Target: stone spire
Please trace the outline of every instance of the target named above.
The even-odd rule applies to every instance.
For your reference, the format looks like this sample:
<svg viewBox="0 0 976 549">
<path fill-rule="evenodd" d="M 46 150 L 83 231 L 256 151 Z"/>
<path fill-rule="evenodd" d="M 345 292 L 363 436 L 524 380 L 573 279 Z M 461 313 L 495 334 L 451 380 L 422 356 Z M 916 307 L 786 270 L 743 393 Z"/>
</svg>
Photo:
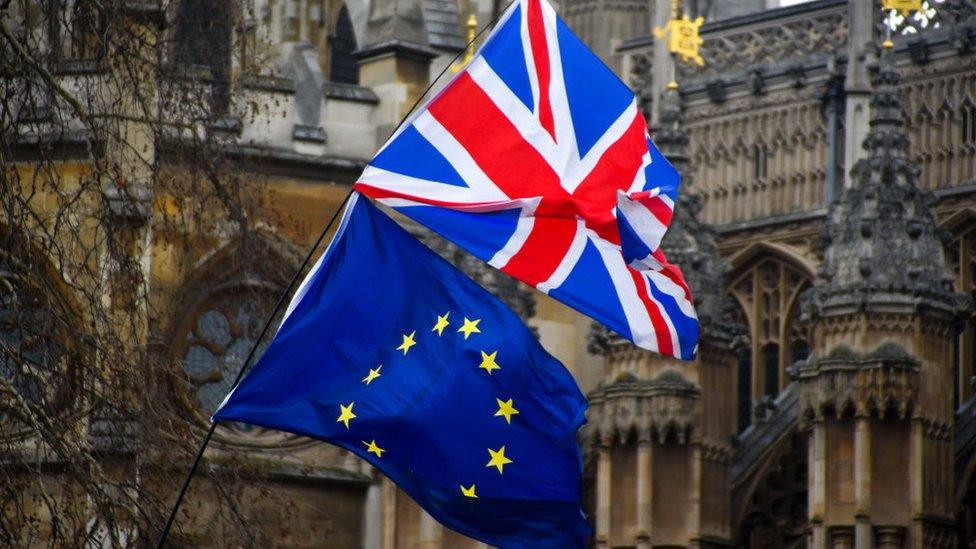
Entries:
<svg viewBox="0 0 976 549">
<path fill-rule="evenodd" d="M 681 186 L 670 227 L 663 240 L 661 245 L 669 261 L 679 266 L 684 274 L 695 299 L 695 304 L 701 326 L 702 338 L 716 338 L 727 345 L 734 334 L 734 329 L 726 322 L 727 302 L 724 293 L 724 280 L 729 270 L 728 263 L 720 257 L 713 228 L 698 219 L 702 208 L 701 197 L 692 191 L 693 178 L 689 168 L 687 153 L 688 137 L 682 125 L 683 119 L 680 92 L 676 83 L 670 82 L 663 96 L 659 120 L 654 132 L 654 140 L 661 152 L 681 175 Z"/>
<path fill-rule="evenodd" d="M 908 139 L 903 130 L 898 85 L 901 80 L 894 61 L 893 44 L 886 42 L 872 78 L 870 130 L 862 144 L 868 155 L 856 163 L 851 171 L 853 182 L 832 205 L 822 237 L 824 260 L 815 286 L 812 312 L 815 316 L 846 313 L 854 310 L 879 308 L 908 312 L 923 305 L 951 314 L 963 304 L 952 288 L 952 277 L 945 265 L 942 244 L 932 208 L 935 199 L 932 193 L 918 188 L 917 181 L 920 170 L 907 156 Z"/>
<path fill-rule="evenodd" d="M 376 49 L 415 49 L 425 53 L 429 52 L 429 44 L 428 37 L 421 0 L 376 0 L 370 3 L 369 15 L 364 32 L 360 54 Z"/>
</svg>

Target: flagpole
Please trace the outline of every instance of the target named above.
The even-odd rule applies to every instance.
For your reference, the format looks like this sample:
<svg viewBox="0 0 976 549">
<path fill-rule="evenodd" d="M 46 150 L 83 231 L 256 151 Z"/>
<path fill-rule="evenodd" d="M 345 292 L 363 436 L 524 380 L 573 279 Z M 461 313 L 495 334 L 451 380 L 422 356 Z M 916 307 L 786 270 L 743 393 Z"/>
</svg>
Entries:
<svg viewBox="0 0 976 549">
<path fill-rule="evenodd" d="M 272 311 L 269 315 L 258 337 L 253 344 L 234 380 L 231 391 L 238 385 L 249 367 L 259 345 L 266 335 L 278 313 L 316 251 L 352 196 L 354 191 L 351 187 L 342 201 L 307 253 L 301 265 L 297 270 L 286 288 L 279 297 Z M 214 434 L 218 421 L 212 421 L 210 426 L 198 450 L 156 545 L 156 549 L 161 549 L 166 541 L 193 477 Z M 487 29 L 492 28 L 508 7 L 495 15 L 492 20 L 479 31 L 468 43 L 439 73 L 419 96 L 391 133 L 391 137 L 396 133 L 439 80 L 478 39 Z"/>
</svg>

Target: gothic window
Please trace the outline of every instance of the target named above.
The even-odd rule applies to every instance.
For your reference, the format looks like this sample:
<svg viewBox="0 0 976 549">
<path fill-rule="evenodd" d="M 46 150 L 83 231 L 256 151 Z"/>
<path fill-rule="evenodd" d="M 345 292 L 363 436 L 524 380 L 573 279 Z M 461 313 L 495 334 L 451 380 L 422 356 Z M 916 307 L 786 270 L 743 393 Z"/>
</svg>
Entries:
<svg viewBox="0 0 976 549">
<path fill-rule="evenodd" d="M 334 32 L 330 38 L 330 55 L 329 78 L 332 82 L 351 84 L 358 84 L 359 78 L 359 72 L 358 63 L 352 55 L 357 46 L 351 19 L 347 8 L 344 4 L 339 13 Z"/>
<path fill-rule="evenodd" d="M 961 139 L 962 143 L 967 144 L 976 144 L 976 106 L 972 102 L 969 102 L 962 108 Z"/>
<path fill-rule="evenodd" d="M 229 104 L 231 70 L 232 28 L 231 7 L 230 3 L 217 0 L 183 0 L 176 18 L 175 31 L 175 59 L 178 64 L 209 69 L 212 83 L 212 102 L 214 111 L 221 114 L 227 111 Z"/>
<path fill-rule="evenodd" d="M 976 373 L 976 316 L 969 316 L 962 331 L 957 335 L 954 344 L 955 354 L 953 368 L 956 376 L 954 394 L 957 407 L 972 396 L 971 380 Z M 976 226 L 970 224 L 960 231 L 948 246 L 946 254 L 947 264 L 956 272 L 956 289 L 961 292 L 973 294 L 976 289 Z"/>
<path fill-rule="evenodd" d="M 766 179 L 768 175 L 768 166 L 769 148 L 764 144 L 756 144 L 752 146 L 753 169 L 753 175 L 755 179 L 760 180 Z"/>
<path fill-rule="evenodd" d="M 33 270 L 23 265 L 4 248 L 0 246 L 0 379 L 11 386 L 28 404 L 42 406 L 50 410 L 62 404 L 70 384 L 66 382 L 66 349 L 64 342 L 68 341 L 63 326 L 64 316 L 53 313 L 57 308 L 36 284 L 37 275 L 28 273 Z M 4 240 L 3 245 L 8 246 L 10 241 Z"/>
<path fill-rule="evenodd" d="M 796 433 L 786 439 L 785 446 L 768 468 L 763 478 L 747 501 L 739 527 L 737 547 L 753 549 L 805 547 L 808 526 L 808 473 L 806 436 L 801 433 Z"/>
<path fill-rule="evenodd" d="M 285 4 L 284 31 L 284 40 L 293 42 L 300 40 L 301 30 L 301 16 L 299 8 L 300 0 L 284 0 Z"/>
<path fill-rule="evenodd" d="M 202 417 L 209 417 L 228 393 L 250 350 L 256 341 L 265 322 L 273 307 L 279 288 L 269 283 L 251 280 L 244 280 L 238 283 L 223 286 L 209 293 L 194 306 L 184 320 L 182 333 L 178 334 L 174 343 L 175 352 L 183 367 L 186 383 L 195 400 L 193 404 Z M 266 341 L 258 349 L 251 363 L 253 365 L 266 348 Z M 250 431 L 251 427 L 235 424 L 232 428 L 242 431 Z"/>
<path fill-rule="evenodd" d="M 799 296 L 810 284 L 810 276 L 798 267 L 774 257 L 764 255 L 735 270 L 731 278 L 730 292 L 742 309 L 740 322 L 749 328 L 750 349 L 739 365 L 740 376 L 749 374 L 750 380 L 738 380 L 740 415 L 754 402 L 765 396 L 776 397 L 789 383 L 788 369 L 795 361 L 807 358 L 811 344 L 811 331 L 799 322 Z M 745 423 L 740 417 L 740 427 Z"/>
<path fill-rule="evenodd" d="M 70 31 L 70 50 L 67 57 L 74 59 L 94 60 L 102 58 L 106 51 L 106 43 L 107 21 L 105 15 L 98 2 L 90 0 L 76 0 L 72 12 Z"/>
<path fill-rule="evenodd" d="M 764 373 L 764 395 L 774 397 L 779 394 L 780 380 L 780 350 L 778 345 L 774 343 L 768 343 L 762 350 Z"/>
</svg>

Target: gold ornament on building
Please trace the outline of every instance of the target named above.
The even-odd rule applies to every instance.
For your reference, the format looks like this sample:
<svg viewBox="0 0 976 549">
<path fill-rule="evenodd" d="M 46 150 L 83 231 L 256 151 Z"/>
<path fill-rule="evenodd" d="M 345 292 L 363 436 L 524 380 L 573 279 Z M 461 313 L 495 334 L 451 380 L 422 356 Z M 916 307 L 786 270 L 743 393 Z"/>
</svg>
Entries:
<svg viewBox="0 0 976 549">
<path fill-rule="evenodd" d="M 698 17 L 693 20 L 686 15 L 679 17 L 675 13 L 665 28 L 654 28 L 654 35 L 658 38 L 666 38 L 668 50 L 687 63 L 693 61 L 701 67 L 705 64 L 699 50 L 704 41 L 700 36 L 700 28 L 704 21 L 703 17 Z"/>
<path fill-rule="evenodd" d="M 453 73 L 457 73 L 470 63 L 474 56 L 474 52 L 475 48 L 474 43 L 476 35 L 477 21 L 476 16 L 472 13 L 469 17 L 466 23 L 467 29 L 467 39 L 468 45 L 464 56 L 461 61 L 451 66 L 450 70 Z"/>
<path fill-rule="evenodd" d="M 923 0 L 882 0 L 883 8 L 886 10 L 898 10 L 902 16 L 906 16 L 911 12 L 919 11 L 922 8 Z"/>
</svg>

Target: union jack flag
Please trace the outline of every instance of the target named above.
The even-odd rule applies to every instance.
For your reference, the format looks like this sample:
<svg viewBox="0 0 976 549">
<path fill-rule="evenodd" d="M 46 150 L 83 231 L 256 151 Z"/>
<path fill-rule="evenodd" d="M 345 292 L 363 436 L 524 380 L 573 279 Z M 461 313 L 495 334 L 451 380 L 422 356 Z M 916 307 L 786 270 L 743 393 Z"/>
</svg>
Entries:
<svg viewBox="0 0 976 549">
<path fill-rule="evenodd" d="M 576 37 L 546 0 L 517 0 L 506 11 L 471 63 L 396 132 L 369 164 L 355 187 L 361 192 L 406 214 L 492 265 L 597 320 L 643 348 L 690 361 L 695 355 L 699 326 L 689 290 L 679 269 L 668 263 L 658 246 L 670 222 L 680 177 L 651 142 L 633 93 Z"/>
</svg>

